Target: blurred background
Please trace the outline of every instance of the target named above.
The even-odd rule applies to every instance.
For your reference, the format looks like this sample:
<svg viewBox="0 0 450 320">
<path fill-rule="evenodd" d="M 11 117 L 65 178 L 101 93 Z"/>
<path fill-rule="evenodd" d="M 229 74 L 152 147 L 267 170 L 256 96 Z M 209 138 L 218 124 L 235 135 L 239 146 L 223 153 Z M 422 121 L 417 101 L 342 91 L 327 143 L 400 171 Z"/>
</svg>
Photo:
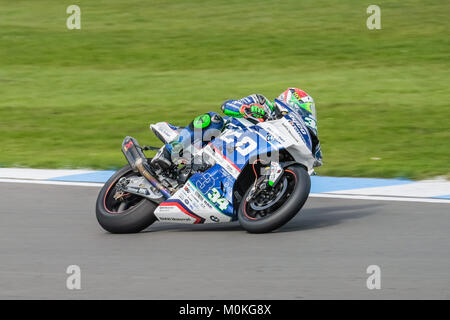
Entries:
<svg viewBox="0 0 450 320">
<path fill-rule="evenodd" d="M 151 122 L 166 121 L 185 126 L 194 116 L 206 111 L 217 111 L 224 100 L 260 93 L 272 99 L 290 86 L 302 88 L 315 98 L 319 129 L 325 165 L 317 170 L 320 175 L 419 178 L 450 176 L 449 39 L 449 22 L 450 2 L 442 0 L 367 1 L 261 0 L 126 0 L 67 1 L 45 0 L 0 0 L 0 167 L 11 167 L 112 169 L 126 164 L 120 149 L 123 136 L 134 135 L 142 144 L 161 145 L 147 127 Z M 68 30 L 66 8 L 73 3 L 81 7 L 81 30 Z M 381 30 L 368 30 L 366 8 L 374 3 L 381 8 Z"/>
</svg>

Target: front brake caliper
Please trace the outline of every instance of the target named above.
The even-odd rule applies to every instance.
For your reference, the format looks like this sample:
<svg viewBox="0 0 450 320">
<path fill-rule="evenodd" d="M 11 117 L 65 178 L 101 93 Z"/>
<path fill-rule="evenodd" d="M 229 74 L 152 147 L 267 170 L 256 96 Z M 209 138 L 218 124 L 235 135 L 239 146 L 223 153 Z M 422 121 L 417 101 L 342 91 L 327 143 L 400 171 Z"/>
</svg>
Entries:
<svg viewBox="0 0 450 320">
<path fill-rule="evenodd" d="M 277 162 L 272 161 L 268 166 L 261 168 L 261 175 L 254 184 L 247 197 L 247 201 L 256 196 L 261 192 L 265 191 L 269 187 L 273 187 L 278 183 L 284 172 L 284 171 L 280 164 Z"/>
<path fill-rule="evenodd" d="M 272 161 L 270 164 L 270 169 L 268 179 L 268 184 L 269 186 L 273 186 L 277 184 L 282 175 L 283 175 L 284 171 L 280 164 L 278 162 Z"/>
</svg>

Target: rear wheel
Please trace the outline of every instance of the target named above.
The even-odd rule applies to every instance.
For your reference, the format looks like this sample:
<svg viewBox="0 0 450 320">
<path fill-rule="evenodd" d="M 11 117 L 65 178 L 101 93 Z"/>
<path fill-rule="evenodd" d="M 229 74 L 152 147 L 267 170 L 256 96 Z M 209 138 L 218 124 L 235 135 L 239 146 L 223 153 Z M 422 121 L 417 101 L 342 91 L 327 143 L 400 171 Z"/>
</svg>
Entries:
<svg viewBox="0 0 450 320">
<path fill-rule="evenodd" d="M 105 184 L 100 191 L 96 204 L 96 216 L 99 223 L 106 231 L 113 233 L 136 233 L 141 231 L 151 225 L 156 219 L 154 212 L 157 205 L 147 199 L 131 194 L 123 194 L 117 190 L 117 182 L 123 177 L 128 177 L 136 175 L 128 164 L 115 173 Z"/>
<path fill-rule="evenodd" d="M 243 228 L 252 233 L 264 233 L 272 231 L 281 227 L 294 217 L 301 209 L 309 196 L 310 188 L 310 176 L 304 167 L 300 165 L 292 165 L 285 169 L 285 171 L 279 182 L 274 186 L 266 189 L 250 199 L 247 199 L 253 185 L 249 187 L 242 200 L 238 212 L 238 219 Z"/>
</svg>

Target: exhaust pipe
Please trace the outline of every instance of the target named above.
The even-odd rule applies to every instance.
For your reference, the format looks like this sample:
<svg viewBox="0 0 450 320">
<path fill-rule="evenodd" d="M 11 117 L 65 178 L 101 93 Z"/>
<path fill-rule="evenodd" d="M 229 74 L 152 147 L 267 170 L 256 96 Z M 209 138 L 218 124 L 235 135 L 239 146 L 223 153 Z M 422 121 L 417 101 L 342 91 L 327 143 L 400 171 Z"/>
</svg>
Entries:
<svg viewBox="0 0 450 320">
<path fill-rule="evenodd" d="M 149 181 L 151 185 L 155 187 L 165 198 L 170 198 L 172 195 L 169 190 L 162 185 L 150 172 L 150 168 L 146 158 L 142 151 L 142 150 L 137 141 L 137 140 L 131 137 L 127 136 L 124 140 L 122 144 L 122 151 L 131 167 L 134 172 L 140 173 L 143 177 Z"/>
</svg>

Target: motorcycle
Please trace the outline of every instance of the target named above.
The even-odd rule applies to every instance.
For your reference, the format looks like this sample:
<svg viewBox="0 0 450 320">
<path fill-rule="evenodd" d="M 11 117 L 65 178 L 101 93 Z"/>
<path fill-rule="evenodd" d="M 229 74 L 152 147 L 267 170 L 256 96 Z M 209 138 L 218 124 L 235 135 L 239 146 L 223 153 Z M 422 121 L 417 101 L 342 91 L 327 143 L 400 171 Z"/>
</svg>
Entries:
<svg viewBox="0 0 450 320">
<path fill-rule="evenodd" d="M 309 195 L 310 189 L 310 177 L 315 161 L 312 136 L 305 124 L 305 117 L 296 111 L 287 108 L 277 109 L 273 118 L 261 119 L 251 115 L 244 118 L 227 118 L 224 131 L 196 146 L 190 156 L 191 162 L 171 166 L 168 170 L 155 170 L 143 151 L 160 149 L 155 147 L 141 146 L 133 137 L 126 137 L 122 144 L 122 150 L 129 164 L 116 172 L 105 184 L 99 193 L 96 205 L 96 217 L 102 227 L 110 233 L 133 233 L 142 231 L 156 221 L 189 224 L 224 223 L 238 220 L 241 226 L 250 233 L 266 233 L 279 228 L 288 222 L 301 210 Z M 160 122 L 149 127 L 162 142 L 167 143 L 177 138 L 182 128 L 178 128 L 166 122 Z"/>
</svg>

